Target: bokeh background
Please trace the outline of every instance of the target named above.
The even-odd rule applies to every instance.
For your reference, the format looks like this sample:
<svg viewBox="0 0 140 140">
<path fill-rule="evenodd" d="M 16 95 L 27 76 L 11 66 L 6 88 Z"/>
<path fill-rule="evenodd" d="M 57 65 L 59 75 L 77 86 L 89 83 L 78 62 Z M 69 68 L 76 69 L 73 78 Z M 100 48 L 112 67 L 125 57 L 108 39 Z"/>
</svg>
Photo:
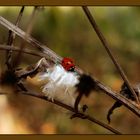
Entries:
<svg viewBox="0 0 140 140">
<path fill-rule="evenodd" d="M 123 82 L 110 59 L 109 58 L 96 34 L 89 23 L 81 7 L 44 7 L 42 10 L 38 11 L 32 31 L 32 36 L 42 43 L 45 44 L 55 52 L 63 57 L 70 57 L 74 59 L 76 64 L 86 72 L 97 78 L 100 81 L 109 86 L 118 92 Z M 69 119 L 71 113 L 57 106 L 36 98 L 13 93 L 7 86 L 7 90 L 9 94 L 0 96 L 0 133 L 3 134 L 77 134 L 110 134 L 112 133 L 101 127 L 86 120 L 82 120 L 77 118 L 72 120 Z M 133 85 L 134 84 L 140 81 L 140 75 L 139 71 L 140 67 L 140 7 L 89 7 L 97 22 L 101 30 L 109 43 L 111 49 Z M 112 119 L 111 126 L 125 134 L 140 134 L 140 119 L 134 114 L 124 107 L 115 110 Z M 104 122 L 107 123 L 106 116 L 108 110 L 114 102 L 114 100 L 103 93 L 94 92 L 89 98 L 83 98 L 82 102 L 87 104 L 89 107 L 88 111 L 90 115 L 95 117 Z M 4 7 L 0 6 L 0 15 L 13 23 L 15 23 L 16 18 L 21 8 L 22 7 Z M 26 30 L 27 23 L 30 21 L 30 16 L 34 7 L 30 7 L 26 6 L 24 11 L 20 26 L 21 29 Z M 20 67 L 24 67 L 37 62 L 40 58 L 25 54 L 24 53 Z M 6 44 L 8 36 L 8 30 L 0 25 L 0 44 Z M 6 68 L 5 63 L 5 51 L 0 50 L 0 73 Z M 23 40 L 18 37 L 17 36 L 14 45 L 19 46 Z M 35 49 L 35 48 L 26 43 L 26 48 Z"/>
</svg>

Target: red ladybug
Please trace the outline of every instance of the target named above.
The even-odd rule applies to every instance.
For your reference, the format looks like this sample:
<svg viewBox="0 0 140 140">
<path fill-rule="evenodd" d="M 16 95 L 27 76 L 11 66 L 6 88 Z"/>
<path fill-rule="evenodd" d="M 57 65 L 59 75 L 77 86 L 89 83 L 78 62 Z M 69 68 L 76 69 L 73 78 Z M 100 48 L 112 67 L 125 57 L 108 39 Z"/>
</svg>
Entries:
<svg viewBox="0 0 140 140">
<path fill-rule="evenodd" d="M 66 71 L 74 71 L 75 67 L 75 65 L 72 59 L 70 58 L 63 58 L 63 61 L 62 59 L 61 64 Z"/>
</svg>

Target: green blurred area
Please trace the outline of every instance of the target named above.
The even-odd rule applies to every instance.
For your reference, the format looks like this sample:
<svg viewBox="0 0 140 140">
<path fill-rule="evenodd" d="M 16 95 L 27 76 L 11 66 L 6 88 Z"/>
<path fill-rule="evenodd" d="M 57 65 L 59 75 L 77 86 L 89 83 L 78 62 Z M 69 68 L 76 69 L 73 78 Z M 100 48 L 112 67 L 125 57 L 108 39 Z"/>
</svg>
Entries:
<svg viewBox="0 0 140 140">
<path fill-rule="evenodd" d="M 76 64 L 87 73 L 89 73 L 101 81 L 115 90 L 119 92 L 122 82 L 121 78 L 107 54 L 101 43 L 86 17 L 81 7 L 45 7 L 42 10 L 38 11 L 33 28 L 32 36 L 42 43 L 45 44 L 55 52 L 63 57 L 70 57 L 74 59 Z M 140 81 L 140 76 L 139 72 L 140 66 L 140 7 L 89 7 L 96 20 L 96 21 L 108 42 L 113 53 L 124 70 L 127 75 L 129 80 L 134 84 Z M 110 132 L 101 127 L 84 120 L 77 119 L 69 120 L 70 114 L 65 112 L 60 113 L 61 108 L 55 106 L 40 100 L 29 97 L 28 102 L 25 96 L 16 95 L 16 96 L 8 98 L 9 102 L 9 106 L 12 110 L 14 107 L 14 113 L 16 114 L 17 120 L 24 120 L 28 125 L 30 131 L 23 131 L 23 133 L 45 133 L 68 134 L 103 134 L 105 133 L 110 134 Z M 116 110 L 112 116 L 112 126 L 123 133 L 136 134 L 140 133 L 140 119 L 123 106 L 122 108 Z M 94 93 L 88 98 L 83 99 L 83 102 L 89 104 L 89 114 L 90 114 L 106 123 L 106 115 L 109 108 L 114 102 L 110 97 L 101 93 Z M 21 7 L 0 7 L 0 15 L 15 24 L 15 22 Z M 33 8 L 26 6 L 21 22 L 20 28 L 26 31 L 26 25 L 30 22 L 30 18 Z M 22 61 L 21 67 L 36 63 L 39 59 L 34 56 L 26 55 L 24 54 Z M 1 26 L 0 27 L 0 44 L 6 44 L 8 36 L 8 30 Z M 0 72 L 5 66 L 5 56 L 4 51 L 0 50 Z M 16 38 L 14 45 L 19 46 L 22 40 L 18 37 Z M 22 131 L 15 130 L 14 133 L 22 133 Z M 31 46 L 27 45 L 31 49 L 35 49 Z M 0 128 L 0 133 L 4 133 L 1 130 Z M 14 99 L 18 97 L 18 101 Z M 25 101 L 28 104 L 24 104 Z M 27 105 L 29 105 L 27 110 Z"/>
</svg>

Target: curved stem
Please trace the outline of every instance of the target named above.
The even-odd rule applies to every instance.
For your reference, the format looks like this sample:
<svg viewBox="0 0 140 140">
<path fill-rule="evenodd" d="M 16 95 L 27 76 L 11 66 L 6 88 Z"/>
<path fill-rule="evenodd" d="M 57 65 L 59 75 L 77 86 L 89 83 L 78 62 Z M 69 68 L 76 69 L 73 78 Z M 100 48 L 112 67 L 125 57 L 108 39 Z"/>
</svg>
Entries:
<svg viewBox="0 0 140 140">
<path fill-rule="evenodd" d="M 70 106 L 67 105 L 63 103 L 56 100 L 55 100 L 52 102 L 51 100 L 47 100 L 49 99 L 45 96 L 44 96 L 37 94 L 29 92 L 21 92 L 22 94 L 31 96 L 45 100 L 57 105 L 62 107 L 72 112 L 77 113 L 75 109 Z M 121 134 L 121 133 L 110 126 L 92 117 L 88 115 L 86 115 L 80 112 L 81 116 L 85 116 L 85 120 L 86 119 L 97 124 L 110 131 L 116 134 Z M 82 118 L 79 116 L 79 117 L 77 116 L 78 118 Z"/>
</svg>

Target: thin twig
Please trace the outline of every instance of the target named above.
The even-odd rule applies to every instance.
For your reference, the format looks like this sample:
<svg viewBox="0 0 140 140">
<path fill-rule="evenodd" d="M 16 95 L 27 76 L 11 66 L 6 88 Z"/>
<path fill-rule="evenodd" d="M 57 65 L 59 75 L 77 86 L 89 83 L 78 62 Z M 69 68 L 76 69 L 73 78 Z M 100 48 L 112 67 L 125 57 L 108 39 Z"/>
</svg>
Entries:
<svg viewBox="0 0 140 140">
<path fill-rule="evenodd" d="M 27 49 L 22 50 L 22 53 L 24 53 L 36 56 L 40 57 L 44 57 L 47 56 L 43 54 L 43 53 L 31 50 L 30 50 L 26 48 Z M 18 52 L 21 51 L 20 48 L 12 46 L 6 45 L 0 45 L 0 50 L 10 50 Z"/>
<path fill-rule="evenodd" d="M 88 8 L 87 6 L 84 6 L 82 7 L 88 19 L 96 33 L 101 41 L 107 52 L 109 56 L 113 62 L 116 68 L 124 81 L 127 85 L 131 92 L 134 96 L 138 104 L 140 103 L 138 98 L 129 81 L 123 70 L 112 53 L 107 42 L 107 41 L 102 33 L 99 28 L 98 25 L 97 25 L 95 20 Z"/>
<path fill-rule="evenodd" d="M 58 61 L 59 62 L 61 61 L 62 57 L 59 56 L 54 52 L 46 46 L 42 44 L 38 41 L 32 37 L 31 36 L 25 37 L 26 36 L 24 31 L 14 25 L 2 17 L 0 15 L 0 24 L 16 33 L 19 36 L 32 45 L 38 48 L 42 48 L 40 49 L 44 50 L 44 55 L 45 53 L 47 58 L 48 56 L 50 60 L 51 59 L 54 62 Z M 115 92 L 111 90 L 111 89 L 104 85 L 100 82 L 99 81 L 94 79 L 96 83 L 98 88 L 111 97 L 116 100 L 119 101 L 125 106 L 139 117 L 140 117 L 140 109 L 126 98 Z M 82 73 L 84 72 L 79 68 L 76 68 L 77 72 L 81 74 Z"/>
<path fill-rule="evenodd" d="M 12 68 L 11 64 L 12 58 L 12 50 L 8 50 L 6 54 L 6 62 L 8 69 L 11 69 Z M 14 33 L 10 30 L 9 29 L 9 34 L 7 44 L 8 45 L 12 46 L 15 38 L 16 34 Z M 21 20 L 22 14 L 23 16 L 24 7 L 23 5 L 16 20 L 15 25 L 16 26 L 18 26 Z"/>
<path fill-rule="evenodd" d="M 52 102 L 51 100 L 47 100 L 49 99 L 45 96 L 40 95 L 29 92 L 20 92 L 23 93 L 21 94 L 28 95 L 38 98 L 45 100 L 57 105 L 62 107 L 72 112 L 77 113 L 74 108 L 63 103 L 56 100 L 55 100 Z M 99 125 L 112 132 L 116 134 L 121 134 L 121 133 L 110 126 L 92 117 L 88 115 L 82 114 L 84 113 L 79 112 L 80 115 L 83 116 L 84 116 L 84 118 Z M 82 118 L 83 117 L 77 116 L 78 118 Z"/>
<path fill-rule="evenodd" d="M 35 19 L 36 14 L 38 10 L 38 8 L 39 7 L 35 6 L 31 15 L 29 19 L 29 23 L 28 21 L 26 32 L 26 35 L 30 35 L 31 34 Z M 21 43 L 20 48 L 21 52 L 20 50 L 16 57 L 13 63 L 13 67 L 17 67 L 20 62 L 20 61 L 22 57 L 22 50 L 24 49 L 26 42 L 23 40 Z"/>
</svg>

